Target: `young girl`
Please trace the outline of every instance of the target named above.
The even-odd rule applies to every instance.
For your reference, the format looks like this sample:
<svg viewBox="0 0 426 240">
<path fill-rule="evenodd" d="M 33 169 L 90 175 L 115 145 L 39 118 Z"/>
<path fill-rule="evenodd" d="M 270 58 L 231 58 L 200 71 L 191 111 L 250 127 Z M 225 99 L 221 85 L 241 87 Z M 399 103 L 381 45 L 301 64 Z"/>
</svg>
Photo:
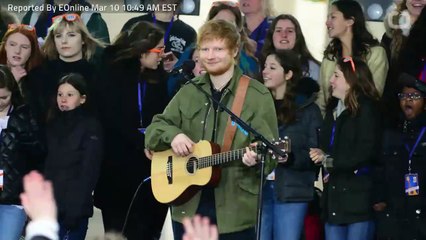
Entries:
<svg viewBox="0 0 426 240">
<path fill-rule="evenodd" d="M 374 205 L 374 209 L 378 212 L 378 233 L 379 239 L 395 240 L 404 239 L 426 239 L 426 222 L 424 217 L 426 209 L 426 196 L 424 190 L 426 183 L 426 112 L 426 64 L 424 63 L 422 71 L 414 71 L 410 74 L 404 73 L 400 75 L 399 80 L 403 87 L 398 95 L 400 107 L 402 112 L 398 127 L 385 129 L 383 140 L 383 151 L 380 159 L 382 168 L 378 175 L 379 185 L 378 192 L 382 193 L 378 203 Z M 409 188 L 413 189 L 411 192 Z"/>
<path fill-rule="evenodd" d="M 103 142 L 101 126 L 95 118 L 88 111 L 88 101 L 91 100 L 88 95 L 88 88 L 86 82 L 82 76 L 78 74 L 71 73 L 60 79 L 57 89 L 56 103 L 49 115 L 49 120 L 47 128 L 47 138 L 48 154 L 45 164 L 45 174 L 48 179 L 52 181 L 54 189 L 55 197 L 58 207 L 58 219 L 60 226 L 60 239 L 79 240 L 84 240 L 87 230 L 88 222 L 88 218 L 93 215 L 93 204 L 92 195 L 98 178 L 103 149 Z"/>
<path fill-rule="evenodd" d="M 385 50 L 371 34 L 367 29 L 363 11 L 359 3 L 354 0 L 337 0 L 332 3 L 329 11 L 328 18 L 326 22 L 329 37 L 332 39 L 324 52 L 324 58 L 321 65 L 319 82 L 320 86 L 319 96 L 317 102 L 322 112 L 325 112 L 326 103 L 329 97 L 329 92 L 328 90 L 330 85 L 329 80 L 333 74 L 336 66 L 336 62 L 344 56 L 351 56 L 355 58 L 361 59 L 366 62 L 373 76 L 373 80 L 376 88 L 380 95 L 383 93 L 388 67 L 388 63 Z"/>
<path fill-rule="evenodd" d="M 380 115 L 377 103 L 379 96 L 372 79 L 372 75 L 367 64 L 360 60 L 354 60 L 350 57 L 339 60 L 330 81 L 331 91 L 331 97 L 328 102 L 326 114 L 320 137 L 320 148 L 311 148 L 310 153 L 311 159 L 316 163 L 324 162 L 329 174 L 329 181 L 325 183 L 322 202 L 323 216 L 326 224 L 325 228 L 327 240 L 368 240 L 372 239 L 374 232 L 374 225 L 372 220 L 373 192 L 373 172 L 372 168 L 378 156 L 378 150 L 380 142 Z"/>
<path fill-rule="evenodd" d="M 28 100 L 33 104 L 33 108 L 38 120 L 43 123 L 46 121 L 48 109 L 56 94 L 56 87 L 58 82 L 61 77 L 69 73 L 78 73 L 82 75 L 87 83 L 89 90 L 93 93 L 92 98 L 95 99 L 95 91 L 94 82 L 95 66 L 89 63 L 93 56 L 97 47 L 103 45 L 99 41 L 93 38 L 80 18 L 78 14 L 65 14 L 57 16 L 52 19 L 53 24 L 50 28 L 43 47 L 43 50 L 48 60 L 45 64 L 31 72 L 28 77 L 30 88 L 33 93 L 31 99 Z"/>
<path fill-rule="evenodd" d="M 280 137 L 288 136 L 291 140 L 292 152 L 285 161 L 280 161 L 274 172 L 268 176 L 264 187 L 262 225 L 261 239 L 288 240 L 296 240 L 300 239 L 309 202 L 314 198 L 314 182 L 316 178 L 316 168 L 309 158 L 309 148 L 317 146 L 316 129 L 321 126 L 322 118 L 319 108 L 314 102 L 318 85 L 311 79 L 301 79 L 302 75 L 301 64 L 297 53 L 291 50 L 280 50 L 272 53 L 267 56 L 263 73 L 264 84 L 271 91 L 275 101 L 279 126 Z M 310 88 L 309 85 L 314 86 L 309 93 L 305 93 Z M 300 93 L 301 89 L 305 90 L 304 94 Z"/>
<path fill-rule="evenodd" d="M 26 216 L 20 201 L 19 196 L 22 191 L 22 182 L 23 176 L 33 169 L 40 161 L 43 150 L 38 137 L 37 127 L 30 114 L 29 108 L 24 104 L 20 93 L 18 85 L 8 67 L 4 65 L 0 65 L 0 239 L 19 239 L 25 224 Z"/>
<path fill-rule="evenodd" d="M 42 63 L 43 59 L 38 43 L 34 26 L 19 24 L 10 24 L 7 31 L 2 40 L 0 47 L 0 64 L 4 64 L 9 67 L 20 87 L 25 84 L 23 79 L 30 71 L 38 66 Z"/>
<path fill-rule="evenodd" d="M 307 47 L 305 39 L 300 25 L 298 21 L 294 16 L 287 14 L 282 14 L 274 18 L 269 29 L 265 39 L 265 43 L 262 50 L 262 55 L 269 54 L 271 51 L 283 49 L 290 49 L 296 52 L 300 56 L 302 67 L 302 72 L 304 76 L 310 77 L 316 81 L 318 81 L 319 77 L 320 62 L 317 61 L 312 55 Z"/>
</svg>

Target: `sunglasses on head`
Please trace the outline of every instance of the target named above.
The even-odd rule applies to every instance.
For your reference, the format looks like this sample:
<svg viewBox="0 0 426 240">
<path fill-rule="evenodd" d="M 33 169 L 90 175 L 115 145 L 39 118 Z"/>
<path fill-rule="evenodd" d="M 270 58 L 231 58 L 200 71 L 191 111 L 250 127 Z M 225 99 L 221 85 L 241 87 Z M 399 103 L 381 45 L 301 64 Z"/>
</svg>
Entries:
<svg viewBox="0 0 426 240">
<path fill-rule="evenodd" d="M 34 32 L 35 32 L 35 28 L 33 26 L 24 24 L 9 24 L 8 26 L 8 30 L 13 30 L 18 28 L 22 28 L 29 31 Z"/>
<path fill-rule="evenodd" d="M 67 20 L 65 21 L 72 22 L 78 20 L 80 20 L 80 16 L 78 14 L 72 13 L 68 13 L 70 14 L 64 14 L 56 16 L 52 18 L 52 23 L 57 23 L 62 21 L 63 20 Z"/>
<path fill-rule="evenodd" d="M 343 60 L 343 62 L 347 63 L 345 62 L 350 62 L 353 72 L 355 72 L 356 68 L 355 67 L 354 61 L 353 61 L 352 57 L 344 57 Z"/>
<path fill-rule="evenodd" d="M 148 50 L 148 52 L 153 53 L 157 53 L 161 54 L 164 53 L 165 47 L 166 46 L 161 46 L 163 47 L 159 47 L 153 48 Z"/>
<path fill-rule="evenodd" d="M 401 100 L 418 100 L 422 98 L 426 98 L 425 97 L 423 94 L 415 92 L 416 93 L 398 93 L 398 98 Z"/>
<path fill-rule="evenodd" d="M 239 2 L 229 1 L 216 1 L 212 3 L 212 7 L 213 6 L 217 7 L 215 6 L 226 5 L 232 7 L 239 7 Z"/>
</svg>

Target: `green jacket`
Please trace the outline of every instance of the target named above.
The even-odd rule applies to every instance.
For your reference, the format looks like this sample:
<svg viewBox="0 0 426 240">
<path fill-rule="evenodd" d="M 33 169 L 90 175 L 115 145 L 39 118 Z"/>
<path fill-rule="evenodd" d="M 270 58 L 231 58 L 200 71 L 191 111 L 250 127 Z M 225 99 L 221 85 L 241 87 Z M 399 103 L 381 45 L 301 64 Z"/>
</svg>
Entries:
<svg viewBox="0 0 426 240">
<path fill-rule="evenodd" d="M 171 101 L 162 114 L 156 115 L 146 131 L 145 144 L 148 149 L 158 151 L 169 149 L 172 140 L 178 133 L 184 133 L 195 142 L 202 140 L 211 140 L 214 124 L 214 110 L 210 100 L 192 84 L 184 85 Z M 222 165 L 222 173 L 220 183 L 215 189 L 215 199 L 217 220 L 220 233 L 229 233 L 243 230 L 255 225 L 258 191 L 260 181 L 258 167 L 247 167 L 239 160 Z M 256 80 L 251 80 L 247 92 L 241 115 L 242 119 L 246 121 L 256 130 L 262 134 L 268 139 L 277 139 L 278 133 L 277 121 L 273 99 L 268 89 Z M 172 208 L 172 219 L 181 222 L 183 217 L 194 215 L 199 204 L 201 194 L 199 191 L 194 197 L 184 204 Z M 229 86 L 225 89 L 221 100 L 227 107 L 231 108 L 237 87 L 237 83 L 242 75 L 242 71 L 236 66 L 235 71 Z M 228 117 L 227 113 L 219 111 L 217 115 L 217 136 L 214 142 L 222 145 L 224 133 Z M 252 135 L 246 136 L 241 130 L 237 129 L 231 149 L 242 148 L 249 145 L 253 139 Z M 206 75 L 195 78 L 194 82 L 210 93 L 210 76 Z M 276 164 L 267 157 L 265 168 L 266 174 L 272 171 Z"/>
</svg>

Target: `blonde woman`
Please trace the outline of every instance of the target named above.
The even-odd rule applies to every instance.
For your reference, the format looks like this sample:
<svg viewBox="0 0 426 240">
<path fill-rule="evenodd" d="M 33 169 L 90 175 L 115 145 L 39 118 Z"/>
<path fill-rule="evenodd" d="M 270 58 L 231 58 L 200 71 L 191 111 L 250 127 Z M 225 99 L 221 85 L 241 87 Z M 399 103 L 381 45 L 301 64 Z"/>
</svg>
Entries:
<svg viewBox="0 0 426 240">
<path fill-rule="evenodd" d="M 29 80 L 32 91 L 32 99 L 28 100 L 35 106 L 33 106 L 37 119 L 43 123 L 46 119 L 48 107 L 56 95 L 56 87 L 57 83 L 61 77 L 69 73 L 78 73 L 84 76 L 89 87 L 89 91 L 93 91 L 94 67 L 90 62 L 98 46 L 103 46 L 102 43 L 91 36 L 83 22 L 77 14 L 64 14 L 54 17 L 52 20 L 53 24 L 49 29 L 44 45 L 42 49 L 47 57 L 47 61 L 40 67 L 29 73 Z"/>
</svg>

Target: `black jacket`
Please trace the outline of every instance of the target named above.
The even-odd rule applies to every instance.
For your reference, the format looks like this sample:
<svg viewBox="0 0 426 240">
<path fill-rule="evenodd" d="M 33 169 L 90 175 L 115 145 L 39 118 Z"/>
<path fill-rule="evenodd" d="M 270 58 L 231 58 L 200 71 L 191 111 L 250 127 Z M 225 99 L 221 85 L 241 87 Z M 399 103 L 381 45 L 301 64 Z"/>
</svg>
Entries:
<svg viewBox="0 0 426 240">
<path fill-rule="evenodd" d="M 97 98 L 95 88 L 95 66 L 84 59 L 73 62 L 65 62 L 59 59 L 44 62 L 42 65 L 30 71 L 22 83 L 22 87 L 24 92 L 25 98 L 41 127 L 44 128 L 45 123 L 47 118 L 48 110 L 52 106 L 56 104 L 56 96 L 59 79 L 68 73 L 80 73 L 85 79 L 89 88 L 89 96 L 96 101 Z"/>
<path fill-rule="evenodd" d="M 99 176 L 99 171 L 103 150 L 103 136 L 101 127 L 97 120 L 92 117 L 80 107 L 73 110 L 60 113 L 59 116 L 48 125 L 47 132 L 48 154 L 45 166 L 45 174 L 47 178 L 53 182 L 55 197 L 58 207 L 59 221 L 69 228 L 73 228 L 82 218 L 91 217 L 93 214 L 93 205 L 92 194 Z"/>
<path fill-rule="evenodd" d="M 314 182 L 317 176 L 317 168 L 313 163 L 309 156 L 310 148 L 318 147 L 317 129 L 322 125 L 322 116 L 318 106 L 314 102 L 316 98 L 316 93 L 308 98 L 301 94 L 297 96 L 298 107 L 295 122 L 288 125 L 281 125 L 279 128 L 279 136 L 282 138 L 287 135 L 291 141 L 291 151 L 287 163 L 283 164 L 278 164 L 275 170 L 276 178 L 275 190 L 279 200 L 285 202 L 294 202 L 309 201 L 313 199 L 314 195 Z"/>
<path fill-rule="evenodd" d="M 404 120 L 399 128 L 388 129 L 384 132 L 383 145 L 383 151 L 381 157 L 381 171 L 378 172 L 378 180 L 379 184 L 377 188 L 379 195 L 378 201 L 385 202 L 387 206 L 384 212 L 378 213 L 378 232 L 380 236 L 393 237 L 393 239 L 426 239 L 426 196 L 425 192 L 426 184 L 426 133 L 421 139 L 412 157 L 411 172 L 418 174 L 420 190 L 418 196 L 407 196 L 404 191 L 405 189 L 405 182 L 404 177 L 408 172 L 408 167 L 409 153 L 404 144 L 408 144 L 410 151 L 419 136 L 422 127 L 426 127 L 426 113 L 423 113 L 412 121 Z"/>
<path fill-rule="evenodd" d="M 99 86 L 101 90 L 100 98 L 103 104 L 99 108 L 101 122 L 105 130 L 105 156 L 102 166 L 101 175 L 95 193 L 95 203 L 98 208 L 111 207 L 117 210 L 117 206 L 127 209 L 132 197 L 141 181 L 150 175 L 150 162 L 144 155 L 144 135 L 137 129 L 141 127 L 141 118 L 138 103 L 138 81 L 142 87 L 145 81 L 146 85 L 145 97 L 143 97 L 142 116 L 142 127 L 147 127 L 151 122 L 154 115 L 162 112 L 169 101 L 166 81 L 151 82 L 149 77 L 141 73 L 139 59 L 126 59 L 114 62 L 115 55 L 119 49 L 115 46 L 110 46 L 105 49 L 100 73 L 102 81 Z M 141 88 L 141 96 L 143 91 Z"/>
<path fill-rule="evenodd" d="M 30 114 L 29 108 L 25 105 L 18 106 L 10 114 L 7 128 L 2 130 L 1 134 L 0 151 L 0 169 L 4 169 L 4 187 L 3 191 L 0 191 L 0 204 L 20 204 L 19 194 L 23 191 L 22 180 L 23 176 L 33 169 L 37 169 L 41 163 L 44 156 L 44 149 L 40 141 L 37 124 Z"/>
<path fill-rule="evenodd" d="M 324 219 L 332 224 L 348 224 L 372 219 L 373 215 L 373 167 L 379 156 L 379 149 L 381 137 L 380 114 L 377 103 L 361 95 L 358 100 L 360 106 L 357 114 L 353 117 L 348 110 L 344 110 L 335 121 L 333 115 L 333 109 L 327 111 L 322 129 L 320 142 L 321 148 L 333 158 L 334 167 L 330 171 L 329 181 L 324 186 L 324 192 L 322 200 L 323 214 Z M 330 149 L 330 142 L 334 121 L 336 126 L 335 130 L 334 145 Z"/>
</svg>

